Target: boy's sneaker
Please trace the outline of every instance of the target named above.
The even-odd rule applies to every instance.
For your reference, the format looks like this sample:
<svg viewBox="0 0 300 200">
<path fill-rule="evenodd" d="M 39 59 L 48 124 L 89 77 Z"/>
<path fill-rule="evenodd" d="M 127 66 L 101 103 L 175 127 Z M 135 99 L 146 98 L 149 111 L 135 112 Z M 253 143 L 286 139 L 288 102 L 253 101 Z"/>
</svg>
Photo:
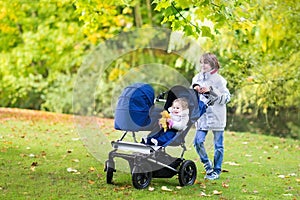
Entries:
<svg viewBox="0 0 300 200">
<path fill-rule="evenodd" d="M 213 172 L 209 174 L 208 174 L 203 178 L 209 180 L 214 180 L 219 179 L 220 176 L 219 175 L 217 172 Z"/>
<path fill-rule="evenodd" d="M 204 164 L 204 167 L 206 171 L 206 175 L 211 174 L 213 171 L 212 165 L 211 161 L 208 161 L 208 162 Z"/>
</svg>

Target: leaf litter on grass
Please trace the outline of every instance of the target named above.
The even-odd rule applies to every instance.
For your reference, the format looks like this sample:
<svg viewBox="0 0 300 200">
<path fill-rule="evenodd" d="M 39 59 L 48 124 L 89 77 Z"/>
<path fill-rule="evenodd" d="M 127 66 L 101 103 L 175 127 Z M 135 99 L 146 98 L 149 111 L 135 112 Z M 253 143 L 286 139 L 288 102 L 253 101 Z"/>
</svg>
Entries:
<svg viewBox="0 0 300 200">
<path fill-rule="evenodd" d="M 61 183 L 64 181 L 74 184 L 72 188 L 83 196 L 99 197 L 98 191 L 104 192 L 106 175 L 102 172 L 102 168 L 96 174 L 91 168 L 90 162 L 99 163 L 91 157 L 86 157 L 86 151 L 80 151 L 84 148 L 81 144 L 81 140 L 74 132 L 65 130 L 72 128 L 69 123 L 65 126 L 63 120 L 50 114 L 44 117 L 40 120 L 31 115 L 35 112 L 30 112 L 30 116 L 26 117 L 23 112 L 21 118 L 22 122 L 18 121 L 17 114 L 2 121 L 9 131 L 0 131 L 2 147 L 1 152 L 11 155 L 16 152 L 19 158 L 15 159 L 15 157 L 9 158 L 9 164 L 23 173 L 9 173 L 12 178 L 17 174 L 18 180 L 26 180 L 27 189 L 22 190 L 18 193 L 26 193 L 27 197 L 36 194 L 44 195 L 36 182 L 47 183 L 47 181 L 52 180 L 48 185 L 50 190 L 59 194 L 62 199 L 66 198 L 73 192 L 69 191 L 62 193 L 61 187 L 68 183 Z M 278 198 L 285 197 L 297 198 L 300 180 L 298 175 L 298 171 L 291 170 L 300 167 L 299 163 L 295 164 L 297 159 L 295 152 L 300 150 L 296 142 L 291 143 L 290 140 L 283 140 L 275 138 L 269 138 L 257 135 L 245 134 L 248 137 L 242 137 L 237 133 L 228 136 L 229 138 L 225 143 L 228 147 L 224 164 L 230 173 L 224 173 L 220 180 L 213 183 L 197 182 L 198 189 L 194 188 L 193 192 L 189 192 L 190 198 L 196 198 L 200 191 L 209 196 L 213 196 L 213 193 L 222 192 L 219 197 L 228 199 L 237 195 L 243 198 L 243 194 L 258 198 L 263 197 L 273 199 L 276 194 Z M 187 190 L 183 189 L 174 193 L 174 187 L 164 185 L 169 189 L 173 190 L 173 192 L 166 192 L 162 194 L 164 199 L 170 199 L 179 196 Z M 129 197 L 133 199 L 138 192 L 132 187 L 126 187 L 127 181 L 125 186 L 121 186 L 120 190 L 125 187 L 127 195 L 134 195 Z M 16 183 L 10 181 L 7 187 L 0 182 L 0 186 L 3 190 L 10 191 L 17 187 Z M 69 173 L 65 170 L 69 167 L 78 170 L 82 174 Z M 197 157 L 194 152 L 188 151 L 186 156 Z M 35 188 L 35 192 L 30 192 L 31 182 L 36 184 L 31 188 Z M 162 190 L 156 189 L 151 194 L 156 195 Z M 86 188 L 99 188 L 96 193 Z M 107 127 L 107 134 L 111 134 L 112 127 Z M 32 166 L 34 170 L 30 170 L 33 162 L 37 162 L 37 166 Z M 77 188 L 77 184 L 73 180 L 79 181 L 81 186 Z M 290 163 L 286 165 L 280 165 L 276 163 Z M 252 165 L 256 162 L 262 163 L 260 165 Z M 263 193 L 268 188 L 269 194 Z M 57 122 L 50 122 L 51 118 Z M 85 183 L 83 191 L 81 185 Z M 52 194 L 52 198 L 59 197 Z M 248 158 L 254 159 L 251 163 Z M 41 176 L 41 173 L 46 173 L 46 175 Z M 256 182 L 258 177 L 261 182 Z M 229 186 L 227 179 L 231 181 Z M 230 137 L 234 137 L 232 141 L 231 142 Z M 31 122 L 26 122 L 26 120 L 31 120 Z M 157 188 L 162 188 L 160 184 Z M 33 154 L 32 158 L 28 155 Z M 0 161 L 4 162 L 3 157 Z M 243 188 L 240 186 L 246 184 Z M 101 123 L 99 126 L 104 127 Z M 67 152 L 72 149 L 71 153 Z M 239 176 L 242 172 L 243 176 Z M 282 178 L 278 177 L 282 174 Z M 59 187 L 55 187 L 56 183 Z M 115 188 L 111 186 L 107 188 Z M 241 144 L 244 142 L 248 144 Z"/>
</svg>

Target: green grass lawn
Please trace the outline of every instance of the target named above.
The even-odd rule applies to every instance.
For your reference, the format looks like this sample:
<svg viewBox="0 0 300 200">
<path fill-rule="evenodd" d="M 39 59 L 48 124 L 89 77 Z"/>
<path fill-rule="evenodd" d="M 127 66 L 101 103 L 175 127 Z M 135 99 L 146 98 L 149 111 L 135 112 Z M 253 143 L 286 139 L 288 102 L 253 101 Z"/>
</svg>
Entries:
<svg viewBox="0 0 300 200">
<path fill-rule="evenodd" d="M 84 142 L 80 138 L 72 116 L 22 110 L 1 108 L 0 114 L 0 199 L 197 199 L 201 198 L 216 199 L 300 199 L 300 144 L 298 140 L 285 139 L 247 133 L 225 132 L 225 154 L 222 174 L 220 179 L 215 181 L 204 181 L 203 168 L 193 147 L 189 144 L 184 157 L 195 162 L 198 169 L 197 179 L 195 185 L 180 188 L 177 176 L 167 179 L 153 179 L 150 185 L 151 189 L 138 190 L 133 187 L 131 181 L 131 176 L 127 171 L 121 170 L 114 174 L 114 185 L 106 185 L 106 175 L 103 170 L 104 166 L 103 159 L 96 159 L 94 149 L 105 157 L 111 149 L 102 149 L 101 145 L 87 148 Z M 123 134 L 113 129 L 113 120 L 99 120 L 99 131 L 110 139 L 114 139 Z M 212 140 L 210 135 L 207 139 L 207 146 L 209 153 L 213 154 Z M 170 191 L 163 190 L 161 186 L 166 186 Z M 195 130 L 191 130 L 189 136 L 193 136 Z"/>
</svg>

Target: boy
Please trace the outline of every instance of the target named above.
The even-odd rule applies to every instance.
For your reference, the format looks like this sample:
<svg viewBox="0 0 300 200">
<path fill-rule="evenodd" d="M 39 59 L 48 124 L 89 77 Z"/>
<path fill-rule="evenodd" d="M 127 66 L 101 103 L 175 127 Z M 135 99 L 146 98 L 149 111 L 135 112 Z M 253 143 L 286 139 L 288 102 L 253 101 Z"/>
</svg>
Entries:
<svg viewBox="0 0 300 200">
<path fill-rule="evenodd" d="M 222 76 L 217 73 L 220 67 L 217 57 L 211 53 L 205 53 L 200 57 L 201 70 L 192 80 L 192 85 L 193 89 L 197 91 L 200 95 L 200 100 L 208 93 L 214 93 L 217 97 L 214 103 L 209 105 L 206 110 L 206 111 L 199 119 L 196 123 L 196 133 L 194 141 L 194 145 L 197 152 L 203 164 L 206 171 L 205 179 L 212 180 L 218 179 L 221 173 L 221 169 L 223 160 L 224 150 L 223 138 L 224 131 L 226 124 L 226 105 L 230 100 L 230 93 L 226 86 L 227 82 Z M 206 152 L 204 144 L 206 136 L 209 130 L 213 131 L 214 137 L 214 161 L 213 163 L 210 161 Z"/>
</svg>

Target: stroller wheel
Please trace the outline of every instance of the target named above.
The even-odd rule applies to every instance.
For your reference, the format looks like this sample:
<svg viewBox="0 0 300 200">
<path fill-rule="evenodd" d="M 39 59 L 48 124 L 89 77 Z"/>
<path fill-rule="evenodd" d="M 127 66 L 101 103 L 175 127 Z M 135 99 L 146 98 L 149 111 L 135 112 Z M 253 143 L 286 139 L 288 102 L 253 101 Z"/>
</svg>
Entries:
<svg viewBox="0 0 300 200">
<path fill-rule="evenodd" d="M 149 186 L 150 183 L 152 178 L 152 174 L 150 165 L 147 163 L 141 163 L 140 165 L 134 166 L 133 170 L 132 171 L 132 180 L 133 186 L 137 189 L 143 189 Z"/>
<path fill-rule="evenodd" d="M 181 186 L 193 185 L 195 181 L 196 180 L 197 172 L 196 166 L 194 162 L 190 160 L 185 160 L 180 167 L 179 172 L 179 182 Z"/>
<path fill-rule="evenodd" d="M 113 173 L 117 171 L 114 169 L 114 162 L 106 161 L 105 166 L 105 170 L 103 171 L 106 171 L 106 180 L 108 184 L 112 184 L 113 174 Z"/>
<path fill-rule="evenodd" d="M 116 171 L 112 168 L 108 167 L 107 170 L 106 178 L 107 184 L 112 184 L 113 174 L 114 171 Z"/>
</svg>

